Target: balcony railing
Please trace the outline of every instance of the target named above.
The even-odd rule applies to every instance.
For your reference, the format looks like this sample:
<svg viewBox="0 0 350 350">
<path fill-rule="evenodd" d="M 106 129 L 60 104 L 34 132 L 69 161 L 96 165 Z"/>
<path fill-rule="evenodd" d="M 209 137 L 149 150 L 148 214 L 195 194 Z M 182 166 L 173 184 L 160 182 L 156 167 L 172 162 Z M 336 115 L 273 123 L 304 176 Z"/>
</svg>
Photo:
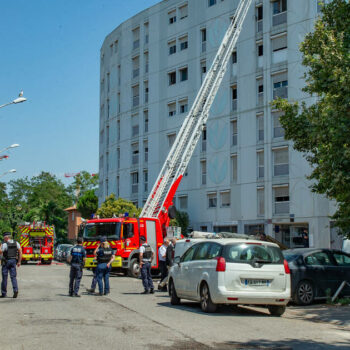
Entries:
<svg viewBox="0 0 350 350">
<path fill-rule="evenodd" d="M 140 40 L 138 39 L 136 40 L 134 40 L 133 43 L 133 48 L 134 50 L 140 47 Z"/>
<path fill-rule="evenodd" d="M 289 201 L 285 201 L 287 202 L 275 202 L 275 214 L 288 214 L 289 212 Z"/>
<path fill-rule="evenodd" d="M 203 41 L 201 47 L 201 51 L 202 53 L 206 52 L 206 41 Z"/>
<path fill-rule="evenodd" d="M 274 89 L 273 94 L 273 98 L 276 99 L 279 97 L 282 98 L 288 98 L 288 88 L 289 87 L 285 86 L 283 87 L 282 87 Z"/>
<path fill-rule="evenodd" d="M 264 141 L 264 130 L 258 130 L 258 141 Z"/>
<path fill-rule="evenodd" d="M 139 95 L 135 96 L 133 96 L 133 101 L 132 99 L 133 107 L 135 107 L 139 105 Z"/>
<path fill-rule="evenodd" d="M 132 184 L 132 186 L 131 190 L 132 194 L 137 194 L 138 192 L 138 184 Z"/>
<path fill-rule="evenodd" d="M 282 24 L 287 23 L 287 13 L 286 11 L 281 13 L 273 15 L 273 26 L 277 26 Z"/>
<path fill-rule="evenodd" d="M 201 183 L 202 185 L 206 185 L 206 173 L 202 173 L 201 178 Z"/>
<path fill-rule="evenodd" d="M 147 93 L 145 93 L 145 103 L 148 103 L 149 99 L 149 94 Z"/>
<path fill-rule="evenodd" d="M 288 175 L 289 173 L 289 164 L 277 164 L 279 165 L 274 165 L 274 176 L 279 176 Z"/>
<path fill-rule="evenodd" d="M 139 68 L 135 68 L 134 70 L 133 68 L 133 78 L 135 78 L 139 76 L 140 70 Z"/>
<path fill-rule="evenodd" d="M 264 166 L 259 166 L 258 171 L 258 178 L 264 178 Z"/>
<path fill-rule="evenodd" d="M 257 22 L 256 30 L 258 34 L 259 33 L 263 31 L 263 20 L 260 20 L 258 21 Z"/>
<path fill-rule="evenodd" d="M 232 137 L 232 146 L 237 146 L 238 136 L 237 134 L 233 134 Z"/>
<path fill-rule="evenodd" d="M 132 165 L 135 165 L 139 163 L 139 154 L 133 154 L 132 157 Z"/>
<path fill-rule="evenodd" d="M 233 100 L 232 101 L 232 111 L 237 111 L 237 99 Z"/>
<path fill-rule="evenodd" d="M 139 134 L 139 125 L 136 125 L 132 126 L 132 137 L 138 136 Z"/>
<path fill-rule="evenodd" d="M 262 106 L 264 103 L 264 93 L 262 92 L 263 93 L 258 93 L 257 105 L 260 106 Z"/>
<path fill-rule="evenodd" d="M 201 147 L 201 152 L 206 152 L 207 150 L 207 145 L 206 140 L 202 140 Z"/>
</svg>

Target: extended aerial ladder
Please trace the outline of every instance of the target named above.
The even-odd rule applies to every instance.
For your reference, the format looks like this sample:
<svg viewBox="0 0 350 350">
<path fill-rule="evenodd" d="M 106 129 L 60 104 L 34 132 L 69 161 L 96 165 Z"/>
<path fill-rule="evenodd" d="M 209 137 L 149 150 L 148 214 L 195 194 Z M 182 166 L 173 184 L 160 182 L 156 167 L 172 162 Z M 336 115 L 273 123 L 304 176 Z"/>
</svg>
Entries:
<svg viewBox="0 0 350 350">
<path fill-rule="evenodd" d="M 238 6 L 234 17 L 224 37 L 212 64 L 205 78 L 188 115 L 187 115 L 155 183 L 150 193 L 141 213 L 141 217 L 159 218 L 164 225 L 169 219 L 168 214 L 168 210 L 171 205 L 174 196 L 183 176 L 209 116 L 209 112 L 226 71 L 228 62 L 235 47 L 252 0 L 241 0 Z"/>
</svg>

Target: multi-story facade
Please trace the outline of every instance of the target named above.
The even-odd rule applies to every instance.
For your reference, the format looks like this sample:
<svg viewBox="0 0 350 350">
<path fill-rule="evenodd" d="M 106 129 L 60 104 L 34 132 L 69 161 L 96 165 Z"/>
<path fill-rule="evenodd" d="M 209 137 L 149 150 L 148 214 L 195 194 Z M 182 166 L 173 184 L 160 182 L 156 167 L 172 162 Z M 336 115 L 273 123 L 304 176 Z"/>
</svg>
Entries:
<svg viewBox="0 0 350 350">
<path fill-rule="evenodd" d="M 284 131 L 279 122 L 280 112 L 272 109 L 269 102 L 278 96 L 300 101 L 313 102 L 302 91 L 304 69 L 298 47 L 307 32 L 311 31 L 319 10 L 316 0 L 256 0 L 248 14 L 235 50 L 232 54 L 228 69 L 213 105 L 207 124 L 176 195 L 176 208 L 189 213 L 192 229 L 206 231 L 229 231 L 243 233 L 266 232 L 290 247 L 304 245 L 301 233 L 306 228 L 309 232 L 309 245 L 319 247 L 330 247 L 333 234 L 329 216 L 335 208 L 326 198 L 310 192 L 306 176 L 311 171 L 303 155 L 293 150 L 292 143 L 284 139 Z M 238 4 L 238 0 L 165 0 L 124 22 L 106 37 L 101 50 L 100 147 L 100 202 L 111 193 L 131 200 L 139 206 L 143 205 L 149 193 L 180 127 L 194 99 Z"/>
</svg>

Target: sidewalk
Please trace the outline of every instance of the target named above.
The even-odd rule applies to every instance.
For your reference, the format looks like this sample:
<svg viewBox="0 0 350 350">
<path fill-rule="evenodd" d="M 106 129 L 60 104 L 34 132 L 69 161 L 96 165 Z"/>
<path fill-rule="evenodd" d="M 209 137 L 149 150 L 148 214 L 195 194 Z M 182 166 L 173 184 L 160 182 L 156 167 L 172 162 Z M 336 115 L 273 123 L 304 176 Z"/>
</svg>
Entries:
<svg viewBox="0 0 350 350">
<path fill-rule="evenodd" d="M 305 306 L 292 306 L 288 307 L 283 317 L 287 318 L 300 319 L 307 320 L 313 322 L 318 322 L 334 324 L 350 330 L 350 306 L 338 306 L 322 304 L 315 304 L 317 305 Z"/>
</svg>

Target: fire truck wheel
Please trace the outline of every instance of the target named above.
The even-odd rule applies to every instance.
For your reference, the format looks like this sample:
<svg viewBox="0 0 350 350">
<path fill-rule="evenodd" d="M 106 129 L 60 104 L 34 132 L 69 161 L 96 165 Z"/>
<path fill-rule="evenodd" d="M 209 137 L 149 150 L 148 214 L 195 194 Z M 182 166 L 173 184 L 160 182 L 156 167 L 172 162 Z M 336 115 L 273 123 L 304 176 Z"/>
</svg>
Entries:
<svg viewBox="0 0 350 350">
<path fill-rule="evenodd" d="M 131 277 L 138 278 L 140 275 L 140 266 L 137 258 L 132 258 L 134 259 L 131 259 L 128 271 L 129 276 Z"/>
</svg>

